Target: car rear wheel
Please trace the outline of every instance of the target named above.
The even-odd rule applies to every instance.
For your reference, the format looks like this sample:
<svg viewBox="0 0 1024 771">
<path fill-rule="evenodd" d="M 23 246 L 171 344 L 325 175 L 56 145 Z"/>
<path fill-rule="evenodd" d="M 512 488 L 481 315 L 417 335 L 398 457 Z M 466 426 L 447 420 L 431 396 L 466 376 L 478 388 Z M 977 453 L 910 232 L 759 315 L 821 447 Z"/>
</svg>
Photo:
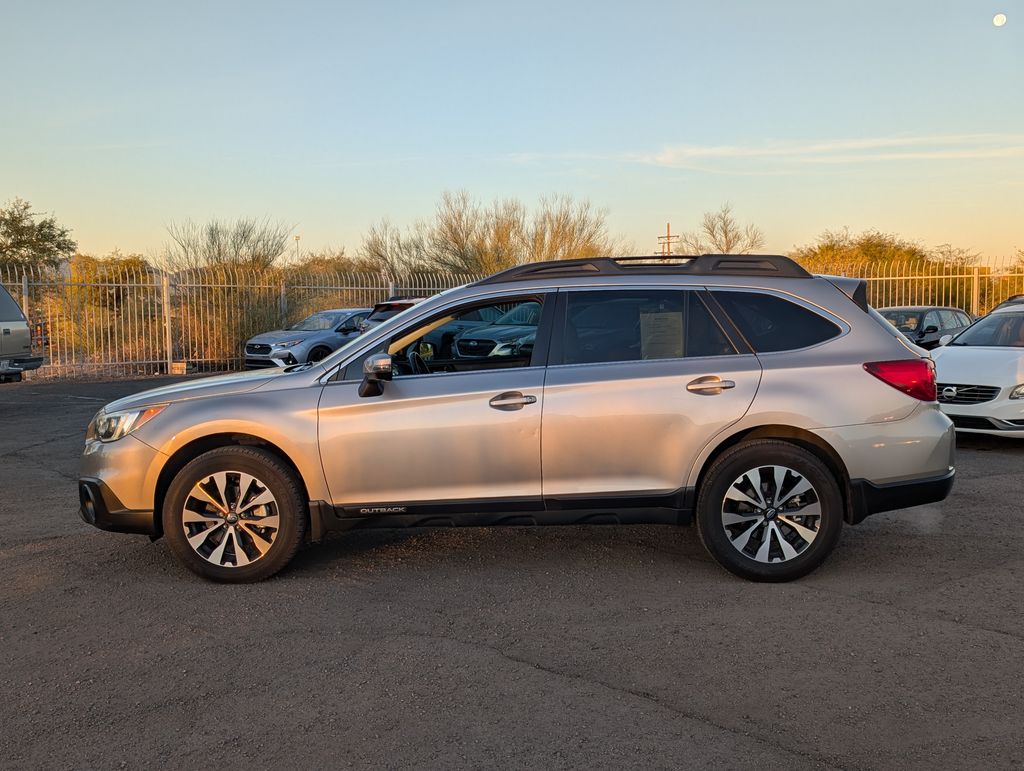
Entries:
<svg viewBox="0 0 1024 771">
<path fill-rule="evenodd" d="M 311 350 L 307 358 L 307 363 L 313 363 L 318 362 L 330 355 L 331 351 L 328 347 L 318 346 Z"/>
<path fill-rule="evenodd" d="M 175 556 L 192 571 L 211 580 L 234 583 L 259 581 L 275 574 L 291 560 L 305 536 L 307 518 L 299 484 L 293 472 L 272 453 L 254 447 L 226 447 L 207 452 L 190 462 L 175 476 L 166 495 L 162 515 L 164 533 Z"/>
<path fill-rule="evenodd" d="M 22 372 L 16 372 L 10 374 L 0 375 L 0 382 L 20 382 L 22 379 Z"/>
<path fill-rule="evenodd" d="M 725 452 L 712 465 L 702 485 L 697 506 L 697 524 L 701 539 L 708 551 L 723 567 L 737 575 L 754 581 L 777 582 L 796 579 L 814 570 L 828 557 L 838 541 L 843 521 L 843 507 L 839 481 L 822 460 L 804 448 L 778 440 L 758 440 L 739 445 Z"/>
</svg>

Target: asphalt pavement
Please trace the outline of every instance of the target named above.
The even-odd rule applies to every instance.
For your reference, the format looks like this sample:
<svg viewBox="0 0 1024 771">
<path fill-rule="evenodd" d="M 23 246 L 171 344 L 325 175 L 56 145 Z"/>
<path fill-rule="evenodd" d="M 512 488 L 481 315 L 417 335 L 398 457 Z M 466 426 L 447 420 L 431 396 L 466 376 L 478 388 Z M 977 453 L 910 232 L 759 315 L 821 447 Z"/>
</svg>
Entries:
<svg viewBox="0 0 1024 771">
<path fill-rule="evenodd" d="M 1024 526 L 1024 441 L 961 437 L 956 487 L 944 503 L 879 515 L 844 531 L 838 549 L 822 569 L 797 583 L 760 586 L 731 577 L 705 555 L 694 529 L 659 526 L 370 531 L 342 535 L 302 550 L 291 567 L 267 583 L 239 586 L 207 584 L 176 564 L 164 542 L 94 530 L 77 517 L 77 468 L 86 422 L 105 402 L 160 382 L 23 383 L 0 386 L 0 766 L 7 768 L 368 767 L 475 768 L 641 767 L 646 768 L 1007 768 L 1024 766 Z"/>
</svg>

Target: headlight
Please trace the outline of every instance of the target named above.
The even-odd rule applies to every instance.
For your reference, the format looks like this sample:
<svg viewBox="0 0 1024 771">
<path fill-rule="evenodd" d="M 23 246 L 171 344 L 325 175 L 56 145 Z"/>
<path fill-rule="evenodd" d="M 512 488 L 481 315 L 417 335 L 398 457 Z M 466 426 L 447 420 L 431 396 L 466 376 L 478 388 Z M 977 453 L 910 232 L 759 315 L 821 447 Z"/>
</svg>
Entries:
<svg viewBox="0 0 1024 771">
<path fill-rule="evenodd" d="M 159 405 L 140 410 L 106 413 L 101 410 L 94 418 L 90 424 L 87 433 L 87 439 L 97 439 L 102 442 L 113 442 L 140 428 L 165 409 L 168 405 Z"/>
<path fill-rule="evenodd" d="M 1024 399 L 1024 384 L 1020 384 L 1013 388 L 1009 396 L 1010 399 Z"/>
<path fill-rule="evenodd" d="M 273 343 L 272 347 L 277 348 L 285 348 L 294 346 L 304 341 L 301 339 L 290 341 Z"/>
</svg>

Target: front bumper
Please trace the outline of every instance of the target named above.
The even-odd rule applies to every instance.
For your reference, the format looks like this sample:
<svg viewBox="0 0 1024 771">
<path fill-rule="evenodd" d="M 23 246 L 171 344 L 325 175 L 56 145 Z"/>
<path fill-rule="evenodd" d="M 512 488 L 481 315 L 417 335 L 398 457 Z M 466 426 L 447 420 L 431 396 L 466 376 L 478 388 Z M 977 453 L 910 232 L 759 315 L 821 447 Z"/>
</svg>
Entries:
<svg viewBox="0 0 1024 771">
<path fill-rule="evenodd" d="M 85 522 L 103 530 L 115 532 L 140 534 L 154 536 L 159 534 L 153 510 L 135 510 L 126 508 L 117 497 L 101 480 L 88 478 L 79 479 L 80 515 Z"/>
<path fill-rule="evenodd" d="M 936 477 L 878 485 L 862 479 L 851 480 L 852 523 L 861 522 L 867 515 L 943 501 L 949 494 L 954 483 L 955 469 L 950 469 L 946 474 Z"/>
<path fill-rule="evenodd" d="M 952 420 L 957 431 L 969 433 L 980 433 L 1019 437 L 1024 436 L 1024 400 L 1012 400 L 1007 397 L 1009 390 L 1003 388 L 1001 397 L 977 404 L 968 405 L 940 403 L 940 409 Z"/>
<path fill-rule="evenodd" d="M 257 369 L 274 368 L 293 365 L 299 363 L 297 358 L 290 352 L 283 351 L 279 352 L 275 352 L 269 355 L 257 355 L 246 353 L 245 358 L 245 369 Z"/>
</svg>

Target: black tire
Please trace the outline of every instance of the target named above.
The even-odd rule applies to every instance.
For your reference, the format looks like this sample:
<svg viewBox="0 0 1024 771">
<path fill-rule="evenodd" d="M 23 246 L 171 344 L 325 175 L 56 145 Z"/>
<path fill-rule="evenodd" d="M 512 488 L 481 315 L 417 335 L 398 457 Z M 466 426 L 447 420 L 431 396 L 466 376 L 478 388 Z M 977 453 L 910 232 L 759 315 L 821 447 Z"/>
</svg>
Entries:
<svg viewBox="0 0 1024 771">
<path fill-rule="evenodd" d="M 330 348 L 323 346 L 317 346 L 310 351 L 307 357 L 307 363 L 315 363 L 320 361 L 330 355 L 332 352 Z"/>
<path fill-rule="evenodd" d="M 19 372 L 8 374 L 0 376 L 0 382 L 21 382 L 23 378 L 23 373 Z"/>
<path fill-rule="evenodd" d="M 173 479 L 166 494 L 162 514 L 163 532 L 173 553 L 188 569 L 205 578 L 224 583 L 245 583 L 263 580 L 275 574 L 288 564 L 304 540 L 308 521 L 307 509 L 296 474 L 276 455 L 260 448 L 237 446 L 219 448 L 205 453 L 189 462 Z M 236 556 L 233 565 L 215 564 L 198 552 L 189 542 L 184 521 L 186 503 L 195 507 L 194 486 L 218 472 L 238 472 L 251 475 L 273 495 L 279 526 L 274 534 L 272 529 L 260 528 L 259 532 L 273 534 L 272 542 L 263 554 L 243 565 Z M 227 539 L 226 524 L 221 526 L 223 539 L 230 540 L 221 553 L 230 556 L 238 546 L 239 538 L 244 540 L 249 551 L 255 556 L 260 550 L 254 546 L 255 536 L 239 524 L 237 530 L 245 535 Z M 213 534 L 219 515 L 211 513 L 211 527 L 205 531 Z M 207 540 L 219 543 L 214 535 Z M 250 554 L 243 557 L 248 562 Z"/>
<path fill-rule="evenodd" d="M 843 502 L 839 479 L 818 456 L 799 446 L 779 440 L 755 440 L 730 448 L 714 461 L 701 486 L 697 505 L 696 520 L 700 537 L 707 551 L 726 569 L 738 576 L 758 582 L 782 582 L 800 578 L 820 566 L 837 544 L 843 524 Z M 741 500 L 737 507 L 735 492 L 727 502 L 726 495 L 734 488 L 740 497 L 746 496 L 742 489 L 732 487 L 749 471 L 761 489 L 753 493 L 763 499 L 779 497 L 771 466 L 789 469 L 781 486 L 783 497 L 792 496 L 784 507 L 775 508 L 773 499 L 763 509 Z M 793 495 L 790 491 L 800 488 L 799 476 L 811 485 L 811 491 L 802 495 Z M 727 505 L 741 512 L 728 515 L 732 519 L 744 518 L 727 526 L 724 509 Z M 804 511 L 821 511 L 816 520 L 799 513 L 809 500 L 812 507 Z M 763 546 L 765 562 L 757 560 L 761 550 L 751 554 L 734 545 L 734 540 L 749 551 Z M 808 540 L 804 539 L 794 522 L 816 534 Z M 784 549 L 796 555 L 786 559 Z"/>
</svg>

